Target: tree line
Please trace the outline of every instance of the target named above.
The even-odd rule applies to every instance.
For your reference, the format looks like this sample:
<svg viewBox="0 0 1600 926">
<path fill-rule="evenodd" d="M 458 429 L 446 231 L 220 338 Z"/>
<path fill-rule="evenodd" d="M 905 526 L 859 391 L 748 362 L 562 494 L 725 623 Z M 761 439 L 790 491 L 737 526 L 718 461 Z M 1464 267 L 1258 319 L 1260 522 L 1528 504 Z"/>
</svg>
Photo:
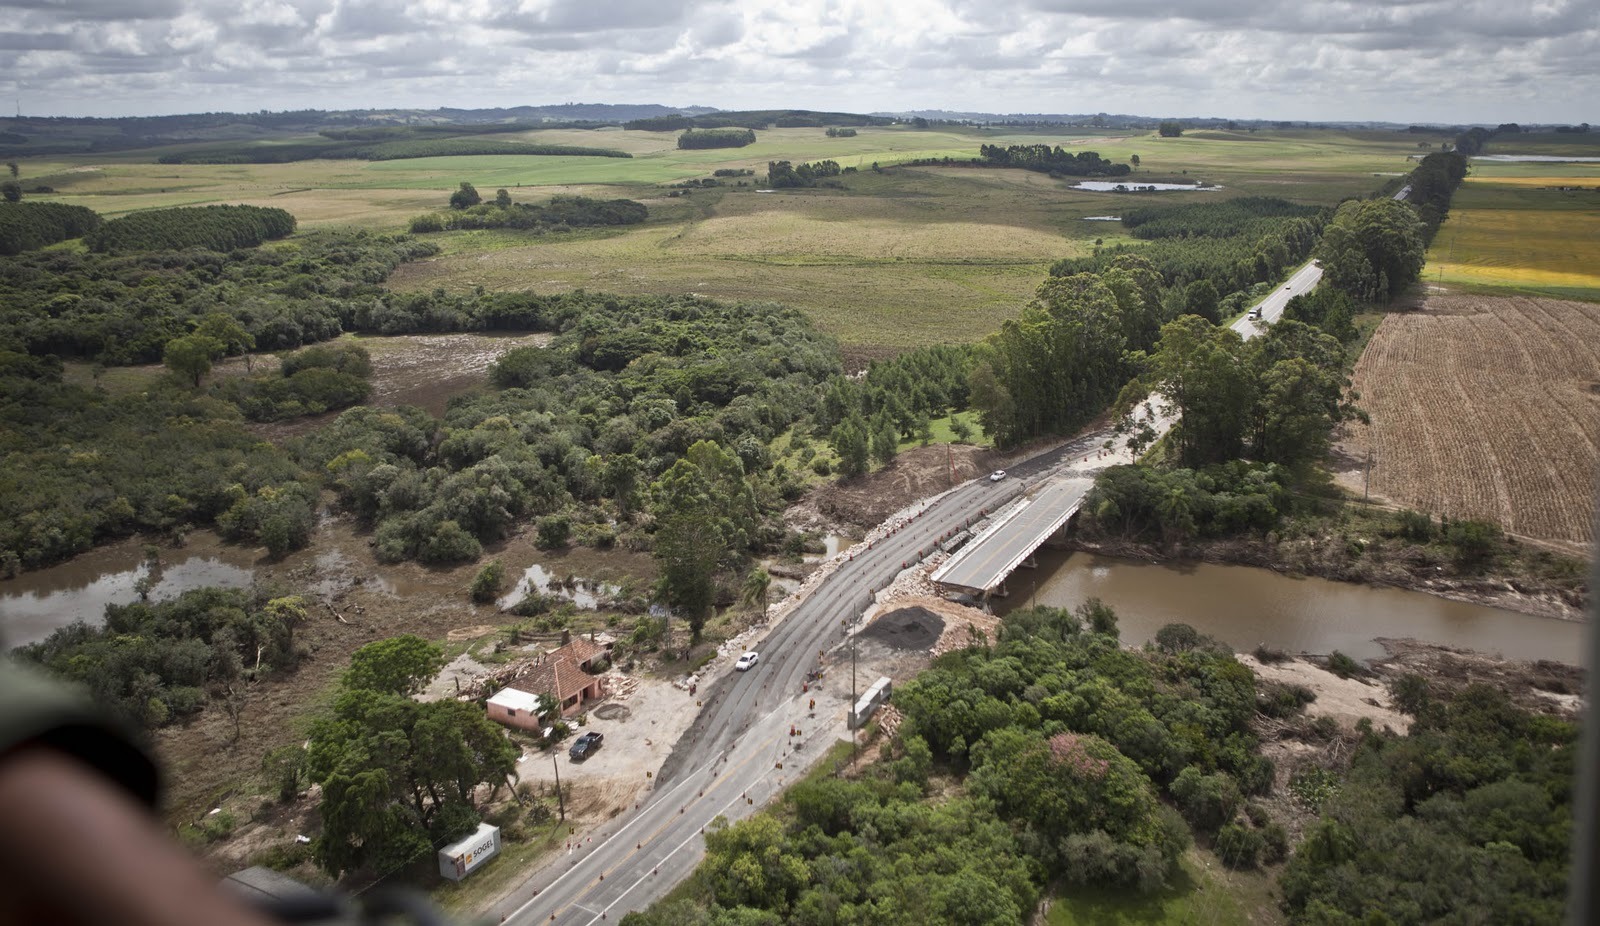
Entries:
<svg viewBox="0 0 1600 926">
<path fill-rule="evenodd" d="M 1092 151 L 1071 152 L 1059 147 L 1040 144 L 999 146 L 1000 145 L 980 145 L 979 155 L 986 166 L 1011 167 L 1047 173 L 1053 176 L 1122 176 L 1131 172 L 1130 165 L 1115 163 Z"/>
<path fill-rule="evenodd" d="M 161 155 L 157 160 L 164 164 L 277 164 L 319 159 L 381 161 L 432 157 L 492 155 L 632 158 L 629 152 L 607 148 L 504 141 L 477 137 L 455 138 L 424 137 L 379 141 L 329 140 L 281 143 L 240 142 L 191 148 Z"/>
<path fill-rule="evenodd" d="M 677 138 L 677 148 L 685 149 L 734 148 L 748 146 L 756 141 L 755 132 L 747 128 L 743 129 L 729 127 L 725 128 L 687 129 Z"/>
<path fill-rule="evenodd" d="M 222 252 L 255 247 L 267 241 L 285 237 L 295 232 L 296 217 L 282 209 L 241 205 L 209 205 L 139 211 L 107 221 L 86 236 L 85 242 L 91 250 L 99 253 L 200 248 Z"/>
<path fill-rule="evenodd" d="M 795 166 L 786 160 L 768 162 L 767 186 L 774 188 L 808 188 L 826 184 L 828 180 L 852 169 L 842 169 L 838 163 L 830 159 Z"/>
<path fill-rule="evenodd" d="M 452 211 L 445 213 L 428 213 L 412 219 L 409 228 L 415 234 L 454 230 L 491 228 L 548 229 L 615 226 L 637 224 L 648 219 L 647 207 L 631 199 L 597 200 L 588 197 L 557 195 L 545 204 L 514 203 L 506 189 L 498 190 L 494 201 L 484 203 L 470 183 L 462 183 L 462 189 L 452 195 Z"/>
<path fill-rule="evenodd" d="M 99 227 L 102 220 L 97 212 L 82 206 L 40 202 L 0 202 L 0 256 L 12 256 L 62 241 L 89 235 Z"/>
</svg>

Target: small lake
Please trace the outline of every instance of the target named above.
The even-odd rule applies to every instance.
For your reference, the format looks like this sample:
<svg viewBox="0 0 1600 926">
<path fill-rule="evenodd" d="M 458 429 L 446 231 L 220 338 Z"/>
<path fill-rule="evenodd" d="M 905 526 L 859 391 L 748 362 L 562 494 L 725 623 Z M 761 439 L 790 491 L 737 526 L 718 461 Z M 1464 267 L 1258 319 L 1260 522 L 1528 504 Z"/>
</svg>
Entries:
<svg viewBox="0 0 1600 926">
<path fill-rule="evenodd" d="M 1220 191 L 1222 186 L 1207 186 L 1196 184 L 1151 183 L 1120 181 L 1082 181 L 1071 188 L 1077 190 L 1104 192 L 1131 192 L 1194 191 Z"/>
<path fill-rule="evenodd" d="M 570 600 L 578 608 L 584 610 L 596 610 L 602 599 L 615 596 L 620 590 L 620 586 L 575 577 L 570 587 L 543 565 L 536 563 L 526 568 L 511 591 L 498 600 L 497 605 L 502 610 L 509 609 L 533 593 Z"/>
<path fill-rule="evenodd" d="M 1361 660 L 1385 656 L 1375 637 L 1411 638 L 1524 660 L 1544 659 L 1573 664 L 1585 651 L 1587 624 L 1539 617 L 1446 599 L 1424 593 L 1311 578 L 1293 578 L 1263 568 L 1199 563 L 1151 564 L 1143 561 L 1048 550 L 1040 551 L 1038 571 L 1020 570 L 1009 579 L 1011 597 L 995 602 L 998 614 L 1029 605 L 1030 600 L 1057 607 L 1074 607 L 1094 596 L 1116 609 L 1123 641 L 1137 646 L 1150 640 L 1162 625 L 1184 622 L 1242 652 L 1263 644 L 1292 653 L 1326 654 L 1336 649 Z"/>
<path fill-rule="evenodd" d="M 56 629 L 79 620 L 92 625 L 102 623 L 106 604 L 129 604 L 139 599 L 135 584 L 151 572 L 144 554 L 145 541 L 125 540 L 52 567 L 25 573 L 0 583 L 0 651 L 43 639 Z M 258 550 L 226 544 L 211 533 L 194 532 L 183 549 L 160 548 L 159 580 L 150 591 L 151 600 L 170 599 L 190 589 L 208 586 L 243 588 L 252 584 Z"/>
<path fill-rule="evenodd" d="M 1546 155 L 1480 155 L 1473 156 L 1472 160 L 1499 162 L 1556 163 L 1600 163 L 1600 156 L 1568 156 Z"/>
</svg>

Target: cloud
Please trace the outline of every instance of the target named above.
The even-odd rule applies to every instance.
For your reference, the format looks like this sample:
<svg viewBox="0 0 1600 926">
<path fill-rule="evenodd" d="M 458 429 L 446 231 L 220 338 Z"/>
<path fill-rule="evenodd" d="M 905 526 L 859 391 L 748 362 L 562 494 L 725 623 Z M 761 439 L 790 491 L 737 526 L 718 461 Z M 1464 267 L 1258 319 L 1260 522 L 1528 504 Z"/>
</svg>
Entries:
<svg viewBox="0 0 1600 926">
<path fill-rule="evenodd" d="M 1300 119 L 1382 119 L 1396 121 L 1598 121 L 1577 107 L 1600 96 L 1600 5 L 1593 0 L 1297 0 L 818 0 L 805 4 L 759 4 L 720 0 L 141 0 L 11 0 L 0 46 L 0 91 L 16 94 L 32 112 L 109 115 L 185 110 L 418 105 L 505 106 L 558 101 L 702 103 L 728 108 L 785 106 L 853 110 L 937 108 L 999 112 L 1125 112 Z"/>
</svg>

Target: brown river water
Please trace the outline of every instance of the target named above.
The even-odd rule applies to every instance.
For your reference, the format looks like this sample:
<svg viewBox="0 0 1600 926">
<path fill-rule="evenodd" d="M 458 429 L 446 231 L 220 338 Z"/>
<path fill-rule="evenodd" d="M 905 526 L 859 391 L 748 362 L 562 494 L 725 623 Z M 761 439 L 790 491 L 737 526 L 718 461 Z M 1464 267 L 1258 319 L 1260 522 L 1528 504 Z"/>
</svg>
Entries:
<svg viewBox="0 0 1600 926">
<path fill-rule="evenodd" d="M 1182 621 L 1243 651 L 1262 643 L 1290 652 L 1324 654 L 1336 649 L 1363 660 L 1385 655 L 1377 637 L 1412 638 L 1525 660 L 1546 659 L 1571 663 L 1580 661 L 1587 625 L 1443 599 L 1419 592 L 1286 576 L 1261 568 L 1194 563 L 1152 564 L 1136 560 L 1046 550 L 1040 554 L 1038 570 L 1020 570 L 1011 578 L 1011 597 L 996 601 L 999 613 L 1036 603 L 1073 608 L 1089 597 L 1098 597 L 1116 609 L 1123 638 L 1130 644 L 1144 644 L 1164 624 Z M 79 619 L 92 624 L 102 620 L 105 604 L 135 601 L 134 583 L 145 573 L 141 542 L 124 541 L 56 566 L 0 583 L 0 638 L 9 647 L 41 639 L 54 629 Z M 162 599 L 202 585 L 244 586 L 268 563 L 254 550 L 227 544 L 208 532 L 194 532 L 186 548 L 162 550 L 162 577 L 151 596 Z M 436 590 L 394 586 L 378 577 L 391 594 L 436 594 Z"/>
<path fill-rule="evenodd" d="M 1199 563 L 1154 564 L 1137 560 L 1046 550 L 1040 552 L 1038 570 L 1019 570 L 1009 581 L 1011 596 L 996 605 L 1001 614 L 1032 602 L 1070 608 L 1094 596 L 1115 608 L 1123 640 L 1133 645 L 1147 642 L 1166 623 L 1183 622 L 1244 652 L 1261 644 L 1294 653 L 1326 654 L 1336 649 L 1358 659 L 1380 658 L 1386 653 L 1374 638 L 1411 638 L 1522 660 L 1546 659 L 1566 663 L 1580 663 L 1588 625 L 1444 599 L 1426 593 L 1309 578 L 1294 578 L 1263 568 Z"/>
</svg>

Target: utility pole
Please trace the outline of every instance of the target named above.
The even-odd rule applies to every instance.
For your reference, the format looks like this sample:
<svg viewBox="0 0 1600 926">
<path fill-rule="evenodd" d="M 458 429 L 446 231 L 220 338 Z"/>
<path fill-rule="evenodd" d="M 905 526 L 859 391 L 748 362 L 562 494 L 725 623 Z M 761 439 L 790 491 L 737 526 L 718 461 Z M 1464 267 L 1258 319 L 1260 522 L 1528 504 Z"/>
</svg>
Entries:
<svg viewBox="0 0 1600 926">
<path fill-rule="evenodd" d="M 564 797 L 562 793 L 557 758 L 557 751 L 552 747 L 552 764 L 555 775 L 556 788 L 558 799 L 558 806 L 560 810 L 560 818 L 563 823 L 565 820 L 564 801 Z"/>
</svg>

